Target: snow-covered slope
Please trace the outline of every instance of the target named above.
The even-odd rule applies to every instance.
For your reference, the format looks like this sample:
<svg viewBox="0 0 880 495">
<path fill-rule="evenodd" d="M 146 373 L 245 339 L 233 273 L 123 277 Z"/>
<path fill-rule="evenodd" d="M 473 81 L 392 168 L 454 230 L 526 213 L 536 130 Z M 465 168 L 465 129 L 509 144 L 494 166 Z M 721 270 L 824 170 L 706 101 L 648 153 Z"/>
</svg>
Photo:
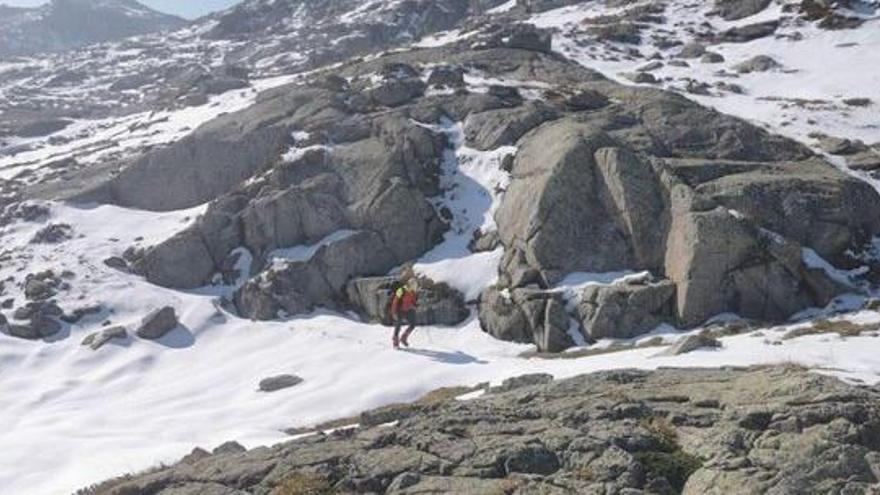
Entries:
<svg viewBox="0 0 880 495">
<path fill-rule="evenodd" d="M 0 335 L 0 493 L 63 494 L 101 479 L 175 460 L 198 445 L 211 448 L 234 438 L 249 447 L 285 440 L 283 429 L 313 425 L 387 403 L 410 400 L 440 386 L 474 384 L 542 370 L 560 376 L 621 367 L 708 366 L 794 362 L 862 384 L 880 382 L 880 342 L 874 330 L 856 338 L 827 334 L 781 339 L 789 331 L 811 325 L 807 320 L 722 338 L 722 347 L 676 356 L 657 356 L 663 347 L 689 335 L 664 326 L 627 344 L 654 341 L 655 346 L 611 353 L 554 359 L 533 356 L 534 346 L 500 342 L 483 333 L 474 313 L 460 326 L 419 328 L 410 351 L 392 351 L 389 328 L 359 321 L 354 315 L 323 312 L 268 323 L 241 319 L 218 306 L 218 296 L 230 295 L 234 287 L 217 285 L 191 291 L 166 290 L 103 264 L 128 248 L 154 245 L 187 227 L 207 206 L 159 214 L 110 206 L 33 202 L 48 207 L 48 214 L 11 219 L 0 231 L 0 299 L 23 300 L 24 275 L 53 269 L 68 284 L 55 297 L 66 310 L 100 305 L 102 309 L 45 341 L 28 341 Z M 0 204 L 16 203 L 28 188 L 62 176 L 57 161 L 73 157 L 81 170 L 98 165 L 114 169 L 145 150 L 182 139 L 200 124 L 255 103 L 259 91 L 297 80 L 308 71 L 346 59 L 329 51 L 358 56 L 382 48 L 472 43 L 481 33 L 482 21 L 412 25 L 412 32 L 388 27 L 408 2 L 340 2 L 332 12 L 300 11 L 305 2 L 253 2 L 178 31 L 92 46 L 63 54 L 0 61 Z M 819 133 L 880 143 L 880 64 L 880 23 L 866 1 L 860 28 L 827 31 L 791 12 L 791 1 L 778 1 L 757 15 L 729 22 L 712 15 L 711 3 L 671 0 L 655 18 L 640 19 L 640 43 L 622 42 L 588 30 L 601 18 L 655 2 L 633 2 L 622 8 L 591 1 L 532 14 L 514 2 L 488 2 L 488 15 L 502 23 L 516 19 L 555 29 L 554 50 L 623 83 L 650 62 L 661 63 L 650 71 L 659 82 L 647 84 L 677 91 L 701 103 L 741 117 L 814 146 Z M 496 280 L 501 250 L 473 253 L 467 248 L 473 228 L 489 229 L 508 177 L 499 167 L 515 146 L 480 152 L 464 145 L 460 122 L 447 121 L 431 129 L 449 140 L 437 206 L 450 209 L 453 227 L 439 245 L 416 262 L 416 270 L 461 291 L 469 301 Z M 130 336 L 93 351 L 79 342 L 107 325 L 134 326 L 147 311 L 167 305 L 176 307 L 183 326 L 156 342 Z M 797 316 L 806 319 L 829 314 L 867 326 L 880 323 L 877 312 L 860 310 L 865 295 L 840 297 L 827 308 L 816 308 Z M 742 43 L 714 39 L 712 35 L 733 27 L 781 19 L 775 34 Z M 206 95 L 205 100 L 183 101 L 191 87 L 211 78 L 242 79 L 244 68 L 246 85 Z M 62 130 L 32 137 L 15 134 L 14 125 L 49 118 L 69 119 Z M 261 378 L 291 372 L 306 379 L 300 386 L 270 394 L 256 391 Z M 633 274 L 574 274 L 553 290 L 570 294 L 574 286 L 610 282 Z M 725 60 L 713 63 L 679 57 L 683 43 L 697 40 Z M 31 243 L 35 235 L 49 225 L 69 225 L 72 239 L 60 244 Z M 733 66 L 756 55 L 770 55 L 780 66 L 764 72 L 739 73 Z M 316 246 L 288 246 L 281 255 L 310 256 Z M 360 51 L 366 32 L 388 36 Z M 593 353 L 615 343 L 604 339 L 586 349 Z M 414 23 L 432 11 L 414 10 L 408 19 Z M 867 106 L 847 104 L 853 98 L 868 98 Z M 468 80 L 470 87 L 485 86 L 487 81 Z M 876 185 L 868 173 L 851 171 Z"/>
<path fill-rule="evenodd" d="M 871 62 L 880 43 L 880 18 L 875 14 L 860 14 L 865 23 L 857 29 L 829 30 L 795 16 L 794 9 L 799 2 L 777 1 L 758 14 L 734 21 L 727 21 L 712 14 L 714 8 L 711 2 L 670 1 L 659 15 L 659 22 L 640 23 L 642 43 L 630 43 L 607 39 L 597 42 L 583 27 L 593 25 L 602 26 L 602 16 L 615 16 L 651 3 L 639 1 L 624 8 L 611 8 L 592 3 L 560 8 L 534 15 L 529 20 L 537 25 L 557 29 L 562 36 L 556 38 L 554 49 L 620 82 L 633 84 L 627 76 L 637 72 L 651 73 L 659 82 L 642 84 L 657 86 L 677 91 L 705 105 L 758 123 L 774 131 L 810 144 L 816 132 L 874 143 L 880 141 L 880 113 L 876 110 L 880 102 L 880 75 Z M 776 20 L 780 24 L 773 34 L 745 42 L 734 42 L 712 38 L 732 28 Z M 744 71 L 739 65 L 757 56 L 768 56 L 777 64 L 764 70 Z M 686 58 L 679 56 L 688 43 L 702 44 L 706 52 L 719 54 L 722 58 L 710 59 L 701 54 Z M 855 98 L 866 98 L 874 103 L 863 106 L 846 103 Z"/>
<path fill-rule="evenodd" d="M 504 343 L 484 334 L 474 316 L 455 328 L 422 327 L 412 337 L 412 350 L 392 351 L 389 328 L 360 322 L 351 316 L 321 312 L 284 321 L 255 323 L 230 314 L 215 306 L 215 297 L 230 289 L 219 286 L 187 293 L 162 289 L 103 265 L 99 260 L 119 254 L 127 245 L 153 243 L 183 227 L 200 209 L 159 215 L 114 207 L 53 205 L 48 222 L 69 224 L 79 237 L 65 244 L 34 247 L 29 241 L 42 224 L 18 223 L 4 235 L 4 251 L 18 254 L 0 270 L 2 277 L 21 271 L 21 267 L 71 270 L 71 290 L 57 298 L 63 306 L 77 307 L 100 303 L 106 309 L 66 328 L 48 344 L 0 336 L 0 394 L 3 398 L 0 460 L 0 484 L 10 493 L 48 494 L 66 493 L 100 479 L 176 460 L 196 446 L 213 448 L 232 438 L 251 448 L 288 439 L 283 429 L 309 426 L 389 403 L 412 400 L 440 386 L 472 385 L 532 372 L 548 372 L 561 377 L 597 370 L 633 367 L 746 365 L 764 363 L 795 362 L 862 383 L 880 382 L 880 362 L 876 333 L 845 339 L 829 333 L 782 341 L 781 336 L 798 325 L 768 329 L 723 339 L 723 348 L 697 351 L 677 357 L 658 356 L 660 346 L 573 359 L 520 358 L 533 346 Z M 135 326 L 146 310 L 171 304 L 177 308 L 183 326 L 155 342 L 130 337 L 110 343 L 96 352 L 78 344 L 85 336 L 106 324 Z M 292 372 L 306 379 L 301 386 L 270 394 L 257 391 L 261 378 Z M 666 327 L 636 340 L 641 343 L 658 336 L 671 343 L 686 336 Z M 482 259 L 456 263 L 455 273 L 484 272 Z M 860 312 L 846 317 L 859 323 L 880 323 L 877 312 Z M 597 350 L 612 343 L 605 340 L 594 345 Z"/>
</svg>

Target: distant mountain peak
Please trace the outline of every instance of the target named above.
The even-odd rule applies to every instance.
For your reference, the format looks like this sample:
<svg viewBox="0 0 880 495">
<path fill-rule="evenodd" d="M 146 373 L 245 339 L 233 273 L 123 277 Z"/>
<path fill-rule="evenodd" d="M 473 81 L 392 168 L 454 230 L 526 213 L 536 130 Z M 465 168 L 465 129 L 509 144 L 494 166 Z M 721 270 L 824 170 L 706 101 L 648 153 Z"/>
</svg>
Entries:
<svg viewBox="0 0 880 495">
<path fill-rule="evenodd" d="M 34 8 L 13 8 L 0 6 L 0 56 L 27 55 L 42 52 L 63 51 L 94 43 L 109 41 L 151 32 L 179 28 L 187 23 L 184 19 L 156 11 L 135 0 L 52 0 L 47 4 Z"/>
</svg>

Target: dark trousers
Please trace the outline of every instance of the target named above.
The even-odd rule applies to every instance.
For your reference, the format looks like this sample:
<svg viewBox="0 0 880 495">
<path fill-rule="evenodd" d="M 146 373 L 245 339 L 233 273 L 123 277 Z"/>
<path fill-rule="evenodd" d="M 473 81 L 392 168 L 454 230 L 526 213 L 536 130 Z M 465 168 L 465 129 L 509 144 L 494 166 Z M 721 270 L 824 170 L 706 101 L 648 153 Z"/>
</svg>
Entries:
<svg viewBox="0 0 880 495">
<path fill-rule="evenodd" d="M 415 326 L 415 309 L 410 309 L 410 310 L 398 313 L 397 317 L 395 319 L 395 324 L 394 337 L 395 341 L 399 339 L 399 334 L 402 322 L 405 320 L 408 326 L 404 334 L 406 337 L 414 330 Z"/>
</svg>

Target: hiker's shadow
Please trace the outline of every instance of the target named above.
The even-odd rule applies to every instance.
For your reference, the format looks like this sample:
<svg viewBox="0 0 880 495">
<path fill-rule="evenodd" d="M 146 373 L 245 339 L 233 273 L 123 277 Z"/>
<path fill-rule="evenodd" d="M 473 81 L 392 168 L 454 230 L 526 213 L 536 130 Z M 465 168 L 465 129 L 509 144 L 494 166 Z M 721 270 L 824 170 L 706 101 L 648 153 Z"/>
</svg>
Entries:
<svg viewBox="0 0 880 495">
<path fill-rule="evenodd" d="M 448 364 L 456 364 L 460 365 L 469 364 L 488 364 L 488 362 L 467 354 L 460 351 L 452 352 L 447 352 L 423 349 L 408 348 L 403 350 L 409 353 L 424 356 L 430 358 L 431 360 Z"/>
</svg>

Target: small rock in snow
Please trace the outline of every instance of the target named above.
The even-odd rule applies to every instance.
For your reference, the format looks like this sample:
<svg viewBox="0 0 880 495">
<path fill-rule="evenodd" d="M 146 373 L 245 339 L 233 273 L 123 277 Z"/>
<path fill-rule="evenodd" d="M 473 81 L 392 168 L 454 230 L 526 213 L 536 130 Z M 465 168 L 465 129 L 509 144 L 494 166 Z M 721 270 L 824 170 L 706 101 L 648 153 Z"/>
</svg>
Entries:
<svg viewBox="0 0 880 495">
<path fill-rule="evenodd" d="M 648 72 L 635 72 L 637 73 L 624 74 L 623 76 L 633 82 L 638 83 L 644 83 L 653 84 L 658 82 L 655 76 Z"/>
<path fill-rule="evenodd" d="M 636 69 L 636 71 L 641 72 L 648 72 L 660 69 L 665 65 L 661 62 L 655 60 Z"/>
<path fill-rule="evenodd" d="M 160 338 L 178 325 L 178 321 L 173 307 L 168 306 L 153 311 L 143 318 L 141 325 L 136 332 L 136 335 L 141 338 L 154 340 Z"/>
<path fill-rule="evenodd" d="M 851 155 L 868 150 L 864 143 L 858 140 L 854 141 L 847 139 L 824 135 L 819 137 L 819 146 L 826 152 L 835 155 Z"/>
<path fill-rule="evenodd" d="M 129 271 L 129 269 L 127 261 L 120 257 L 114 256 L 106 259 L 103 262 L 105 265 L 116 270 L 125 272 Z"/>
<path fill-rule="evenodd" d="M 706 49 L 704 45 L 695 42 L 693 43 L 689 43 L 683 46 L 678 55 L 679 57 L 684 58 L 698 58 L 702 56 L 706 53 Z"/>
<path fill-rule="evenodd" d="M 721 347 L 721 342 L 704 332 L 697 334 L 689 335 L 681 339 L 673 346 L 659 355 L 672 356 L 688 353 L 701 348 L 708 347 L 717 348 Z"/>
<path fill-rule="evenodd" d="M 764 55 L 758 55 L 733 66 L 733 69 L 740 73 L 763 72 L 780 67 L 780 65 L 774 58 Z"/>
<path fill-rule="evenodd" d="M 725 61 L 725 58 L 720 54 L 713 52 L 707 52 L 701 57 L 701 62 L 706 63 L 721 63 Z"/>
<path fill-rule="evenodd" d="M 77 309 L 69 313 L 65 312 L 59 317 L 65 322 L 73 324 L 78 322 L 86 316 L 99 313 L 104 309 L 100 304 L 77 308 Z"/>
<path fill-rule="evenodd" d="M 849 156 L 846 160 L 849 167 L 856 170 L 872 171 L 880 169 L 880 155 L 871 151 L 861 151 Z"/>
<path fill-rule="evenodd" d="M 260 381 L 259 386 L 259 390 L 266 392 L 273 392 L 279 390 L 295 386 L 305 381 L 299 376 L 286 374 L 267 378 Z"/>
<path fill-rule="evenodd" d="M 870 98 L 859 97 L 855 98 L 848 98 L 843 100 L 843 103 L 849 106 L 862 107 L 866 107 L 872 105 L 872 101 Z"/>
<path fill-rule="evenodd" d="M 11 325 L 6 325 L 0 324 L 0 327 L 11 336 L 31 340 L 35 340 L 51 336 L 59 332 L 62 327 L 60 323 L 52 317 L 45 315 L 36 315 L 28 324 L 20 325 L 15 324 Z"/>
<path fill-rule="evenodd" d="M 89 335 L 82 341 L 81 345 L 88 346 L 93 350 L 97 350 L 112 339 L 116 338 L 123 339 L 127 337 L 127 331 L 125 327 L 121 326 L 116 326 L 93 333 Z"/>
<path fill-rule="evenodd" d="M 52 244 L 60 243 L 70 239 L 73 237 L 73 230 L 71 226 L 67 224 L 50 224 L 37 232 L 31 240 L 30 242 L 33 244 L 45 243 Z"/>
</svg>

